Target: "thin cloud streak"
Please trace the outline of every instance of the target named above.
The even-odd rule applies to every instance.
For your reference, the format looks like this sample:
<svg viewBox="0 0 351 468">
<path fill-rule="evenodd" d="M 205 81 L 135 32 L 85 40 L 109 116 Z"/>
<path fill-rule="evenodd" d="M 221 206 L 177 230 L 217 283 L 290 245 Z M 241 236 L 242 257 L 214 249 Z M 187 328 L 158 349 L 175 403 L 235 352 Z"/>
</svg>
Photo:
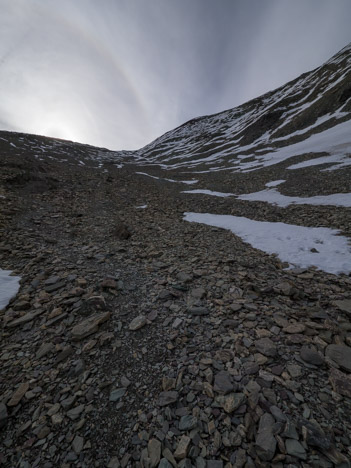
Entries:
<svg viewBox="0 0 351 468">
<path fill-rule="evenodd" d="M 216 4 L 211 0 L 155 0 L 148 2 L 141 0 L 105 0 L 97 3 L 93 0 L 58 1 L 50 0 L 0 0 L 0 117 L 4 129 L 55 136 L 116 149 L 137 149 L 164 133 L 191 118 L 231 108 L 274 88 L 321 64 L 350 41 L 349 24 L 351 5 L 348 0 L 333 2 L 326 0 L 294 0 L 222 0 Z"/>
</svg>

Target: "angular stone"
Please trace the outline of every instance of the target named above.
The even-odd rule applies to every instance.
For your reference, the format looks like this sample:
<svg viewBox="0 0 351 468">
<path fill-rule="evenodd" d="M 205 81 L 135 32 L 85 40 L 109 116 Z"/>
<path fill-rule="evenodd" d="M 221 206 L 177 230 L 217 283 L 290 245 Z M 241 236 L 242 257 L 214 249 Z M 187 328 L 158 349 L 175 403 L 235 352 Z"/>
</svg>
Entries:
<svg viewBox="0 0 351 468">
<path fill-rule="evenodd" d="M 287 421 L 287 417 L 286 416 L 281 410 L 281 409 L 274 405 L 272 405 L 269 409 L 272 414 L 277 422 L 283 422 Z"/>
<path fill-rule="evenodd" d="M 325 434 L 321 427 L 320 427 L 316 421 L 310 420 L 300 419 L 298 423 L 298 427 L 302 433 L 304 440 L 308 445 L 316 447 L 322 450 L 323 452 L 330 449 L 331 445 L 331 437 Z"/>
<path fill-rule="evenodd" d="M 54 344 L 50 342 L 46 343 L 43 343 L 37 352 L 36 357 L 36 359 L 40 359 L 50 353 L 52 353 L 55 348 Z"/>
<path fill-rule="evenodd" d="M 46 292 L 51 293 L 57 290 L 62 288 L 66 285 L 66 281 L 64 280 L 59 282 L 58 282 L 54 284 L 47 286 L 44 288 Z"/>
<path fill-rule="evenodd" d="M 304 460 L 306 460 L 307 457 L 306 452 L 304 448 L 301 444 L 301 443 L 294 439 L 286 439 L 285 444 L 286 450 L 288 454 L 297 458 Z"/>
<path fill-rule="evenodd" d="M 197 299 L 201 299 L 206 295 L 206 291 L 203 288 L 199 287 L 200 288 L 196 288 L 192 290 L 191 291 L 191 296 Z"/>
<path fill-rule="evenodd" d="M 76 420 L 80 415 L 83 411 L 85 407 L 85 405 L 81 404 L 74 408 L 73 408 L 67 412 L 67 416 L 72 420 Z"/>
<path fill-rule="evenodd" d="M 237 409 L 246 401 L 246 396 L 242 393 L 229 393 L 231 394 L 224 395 L 220 395 L 216 397 L 215 401 L 223 408 L 225 412 L 230 413 L 231 413 Z"/>
<path fill-rule="evenodd" d="M 272 340 L 266 337 L 255 341 L 255 346 L 258 351 L 259 352 L 266 356 L 270 357 L 274 357 L 276 355 L 277 351 L 276 347 Z"/>
<path fill-rule="evenodd" d="M 28 390 L 29 388 L 29 383 L 27 382 L 23 383 L 22 382 L 12 396 L 10 400 L 6 405 L 11 407 L 17 405 Z"/>
<path fill-rule="evenodd" d="M 351 315 L 351 299 L 347 299 L 343 300 L 340 300 L 334 301 L 334 305 L 335 305 L 341 310 Z"/>
<path fill-rule="evenodd" d="M 335 392 L 346 397 L 351 398 L 351 376 L 345 374 L 338 370 L 334 368 L 332 368 L 330 372 L 329 379 Z"/>
<path fill-rule="evenodd" d="M 132 321 L 129 325 L 129 330 L 134 331 L 135 331 L 141 328 L 145 325 L 146 325 L 147 321 L 146 317 L 144 315 L 140 315 L 138 316 L 132 320 Z"/>
<path fill-rule="evenodd" d="M 207 315 L 209 314 L 209 310 L 205 307 L 198 306 L 194 306 L 189 308 L 188 307 L 188 311 L 191 315 L 198 316 L 202 316 Z"/>
<path fill-rule="evenodd" d="M 166 458 L 162 458 L 159 463 L 158 468 L 173 468 L 173 466 Z"/>
<path fill-rule="evenodd" d="M 282 330 L 286 333 L 291 334 L 296 334 L 303 333 L 306 329 L 305 325 L 301 323 L 292 323 L 294 324 L 290 324 Z"/>
<path fill-rule="evenodd" d="M 16 327 L 16 326 L 24 324 L 33 320 L 40 315 L 46 310 L 44 309 L 39 309 L 35 312 L 29 312 L 23 316 L 10 322 L 6 325 L 9 328 Z"/>
<path fill-rule="evenodd" d="M 207 460 L 206 468 L 223 468 L 223 461 L 217 460 Z"/>
<path fill-rule="evenodd" d="M 281 435 L 286 438 L 289 438 L 298 440 L 299 438 L 299 436 L 297 432 L 296 427 L 294 423 L 288 419 L 284 429 L 284 431 Z"/>
<path fill-rule="evenodd" d="M 7 409 L 4 403 L 0 403 L 0 429 L 6 426 L 8 417 Z"/>
<path fill-rule="evenodd" d="M 322 365 L 324 363 L 324 359 L 323 356 L 316 351 L 306 346 L 301 347 L 300 355 L 301 357 L 305 362 L 318 366 Z"/>
<path fill-rule="evenodd" d="M 325 354 L 330 360 L 334 362 L 342 369 L 348 372 L 351 372 L 351 347 L 343 345 L 330 344 L 332 345 L 327 346 Z"/>
<path fill-rule="evenodd" d="M 219 393 L 224 394 L 231 392 L 234 388 L 234 387 L 231 376 L 229 372 L 222 370 L 224 371 L 220 371 L 215 375 L 214 384 L 214 390 Z"/>
<path fill-rule="evenodd" d="M 174 388 L 176 384 L 176 379 L 167 377 L 165 375 L 162 380 L 162 387 L 164 391 L 168 391 Z"/>
<path fill-rule="evenodd" d="M 72 447 L 75 453 L 79 454 L 83 449 L 84 443 L 84 438 L 78 435 L 76 435 L 72 443 Z"/>
<path fill-rule="evenodd" d="M 148 451 L 148 456 L 150 460 L 150 468 L 153 468 L 159 465 L 161 454 L 161 442 L 154 438 L 150 440 L 149 440 L 147 449 Z"/>
<path fill-rule="evenodd" d="M 177 447 L 174 453 L 174 455 L 175 459 L 180 460 L 186 458 L 190 444 L 191 440 L 189 436 L 183 435 L 180 439 L 178 443 Z"/>
<path fill-rule="evenodd" d="M 159 396 L 158 403 L 159 406 L 166 406 L 171 404 L 177 401 L 178 397 L 178 392 L 176 391 L 164 391 L 166 392 L 161 392 Z"/>
<path fill-rule="evenodd" d="M 105 312 L 103 313 L 94 315 L 86 319 L 73 327 L 72 332 L 72 339 L 77 341 L 81 340 L 97 331 L 99 327 L 99 325 L 103 323 L 109 319 L 111 315 L 110 312 Z"/>
<path fill-rule="evenodd" d="M 179 424 L 179 430 L 184 431 L 190 430 L 196 427 L 198 421 L 196 417 L 191 415 L 185 415 L 181 417 Z"/>
<path fill-rule="evenodd" d="M 261 416 L 259 426 L 258 433 L 256 438 L 256 442 L 255 446 L 257 454 L 261 460 L 268 461 L 272 460 L 274 456 L 276 449 L 276 440 L 273 434 L 273 427 L 275 423 L 274 418 L 270 414 L 266 413 Z"/>
<path fill-rule="evenodd" d="M 119 400 L 123 397 L 126 392 L 127 389 L 125 388 L 120 388 L 112 390 L 109 397 L 109 401 L 114 402 L 118 401 Z"/>
</svg>

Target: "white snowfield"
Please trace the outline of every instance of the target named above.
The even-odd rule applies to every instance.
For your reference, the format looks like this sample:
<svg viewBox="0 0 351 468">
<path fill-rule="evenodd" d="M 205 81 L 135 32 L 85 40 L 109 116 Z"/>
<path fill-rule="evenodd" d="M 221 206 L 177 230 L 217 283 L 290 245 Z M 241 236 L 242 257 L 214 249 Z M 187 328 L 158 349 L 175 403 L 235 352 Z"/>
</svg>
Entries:
<svg viewBox="0 0 351 468">
<path fill-rule="evenodd" d="M 247 218 L 228 215 L 220 215 L 205 213 L 196 213 L 188 212 L 183 214 L 186 221 L 200 223 L 229 230 L 254 247 L 269 254 L 277 254 L 281 261 L 288 262 L 291 266 L 306 268 L 313 266 L 328 273 L 337 274 L 344 273 L 348 275 L 351 271 L 351 248 L 346 237 L 340 236 L 338 230 L 320 227 L 315 228 L 293 225 L 277 222 L 265 222 L 252 220 Z"/>
<path fill-rule="evenodd" d="M 8 304 L 12 297 L 16 295 L 19 289 L 19 285 L 20 277 L 16 276 L 9 276 L 12 272 L 8 270 L 4 270 L 0 269 L 0 310 L 4 309 Z"/>
</svg>

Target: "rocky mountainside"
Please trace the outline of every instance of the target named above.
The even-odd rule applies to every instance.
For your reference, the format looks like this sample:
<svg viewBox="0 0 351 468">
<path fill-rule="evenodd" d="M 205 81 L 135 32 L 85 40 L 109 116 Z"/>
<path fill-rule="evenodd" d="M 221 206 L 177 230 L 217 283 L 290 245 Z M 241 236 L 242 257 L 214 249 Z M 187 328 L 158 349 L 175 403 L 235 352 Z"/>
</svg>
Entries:
<svg viewBox="0 0 351 468">
<path fill-rule="evenodd" d="M 351 265 L 350 132 L 350 45 L 324 65 L 277 90 L 232 110 L 188 122 L 137 152 L 118 152 L 51 138 L 0 131 L 0 279 L 10 271 L 20 278 L 20 290 L 0 312 L 0 467 L 212 468 L 252 467 L 349 467 L 351 458 Z"/>
<path fill-rule="evenodd" d="M 315 159 L 310 164 L 316 164 L 315 156 L 330 154 L 334 156 L 317 163 L 337 162 L 339 166 L 351 164 L 346 155 L 351 149 L 350 133 L 351 105 L 351 43 L 318 69 L 304 74 L 280 88 L 233 109 L 214 115 L 194 119 L 160 137 L 136 153 L 145 162 L 159 164 L 166 168 L 206 169 L 211 171 L 232 168 L 234 172 L 246 172 L 277 164 L 289 159 L 288 165 L 302 159 L 303 154 L 310 153 L 308 159 Z M 294 157 L 294 161 L 289 160 Z"/>
</svg>

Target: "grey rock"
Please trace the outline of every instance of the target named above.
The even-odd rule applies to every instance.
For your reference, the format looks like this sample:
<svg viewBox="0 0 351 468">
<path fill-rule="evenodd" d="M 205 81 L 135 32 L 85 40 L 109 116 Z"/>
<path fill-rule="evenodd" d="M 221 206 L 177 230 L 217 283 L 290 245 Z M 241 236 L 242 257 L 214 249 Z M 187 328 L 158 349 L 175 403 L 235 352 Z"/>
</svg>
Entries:
<svg viewBox="0 0 351 468">
<path fill-rule="evenodd" d="M 206 461 L 202 456 L 201 458 L 200 456 L 196 458 L 196 468 L 206 468 Z"/>
<path fill-rule="evenodd" d="M 84 443 L 84 438 L 78 435 L 76 435 L 72 443 L 72 447 L 75 453 L 79 454 L 83 449 Z"/>
<path fill-rule="evenodd" d="M 198 306 L 188 307 L 188 311 L 191 315 L 198 316 L 202 316 L 207 315 L 209 314 L 209 310 L 205 307 Z"/>
<path fill-rule="evenodd" d="M 300 355 L 304 362 L 318 366 L 322 365 L 324 363 L 324 359 L 323 356 L 316 351 L 306 346 L 301 347 Z"/>
<path fill-rule="evenodd" d="M 149 440 L 147 449 L 148 451 L 148 456 L 150 460 L 150 468 L 154 468 L 159 464 L 161 455 L 161 442 L 154 438 L 150 440 Z"/>
<path fill-rule="evenodd" d="M 222 370 L 224 371 L 220 371 L 215 375 L 214 382 L 214 390 L 219 393 L 224 394 L 231 392 L 234 388 L 231 375 L 230 376 L 229 372 Z"/>
<path fill-rule="evenodd" d="M 125 388 L 119 388 L 111 391 L 109 397 L 109 401 L 114 402 L 115 402 L 121 399 L 125 394 L 127 389 Z"/>
<path fill-rule="evenodd" d="M 332 344 L 327 346 L 325 354 L 330 360 L 334 362 L 342 369 L 348 372 L 351 372 L 351 347 L 344 345 L 340 345 Z"/>
<path fill-rule="evenodd" d="M 351 398 L 351 376 L 347 375 L 340 371 L 334 368 L 333 367 L 330 371 L 329 379 L 333 388 L 334 391 L 339 394 L 345 396 L 349 398 Z"/>
<path fill-rule="evenodd" d="M 135 331 L 141 328 L 146 325 L 147 321 L 146 317 L 144 315 L 140 315 L 138 316 L 132 320 L 132 321 L 129 325 L 129 330 L 134 331 Z"/>
<path fill-rule="evenodd" d="M 272 460 L 274 456 L 276 449 L 276 440 L 273 434 L 273 427 L 275 422 L 273 417 L 269 414 L 265 412 L 260 419 L 258 433 L 256 439 L 256 444 L 255 446 L 257 454 L 261 460 L 268 461 Z"/>
<path fill-rule="evenodd" d="M 296 428 L 295 424 L 291 421 L 288 419 L 285 426 L 284 431 L 282 434 L 283 437 L 288 438 L 294 439 L 298 440 L 299 438 Z"/>
<path fill-rule="evenodd" d="M 196 427 L 198 421 L 196 417 L 191 415 L 185 415 L 181 417 L 179 424 L 179 430 L 184 431 L 190 430 Z"/>
<path fill-rule="evenodd" d="M 246 400 L 246 396 L 242 393 L 229 393 L 231 394 L 217 396 L 215 400 L 217 404 L 218 404 L 223 408 L 225 412 L 230 413 L 231 413 L 240 407 Z"/>
<path fill-rule="evenodd" d="M 0 428 L 2 428 L 6 426 L 8 417 L 7 409 L 5 404 L 4 403 L 0 403 Z"/>
<path fill-rule="evenodd" d="M 50 293 L 62 288 L 66 285 L 66 281 L 64 279 L 63 281 L 57 282 L 54 284 L 47 286 L 44 288 L 46 292 Z"/>
<path fill-rule="evenodd" d="M 46 343 L 43 343 L 37 352 L 36 357 L 36 359 L 40 359 L 50 353 L 52 353 L 55 348 L 54 344 L 50 342 Z"/>
<path fill-rule="evenodd" d="M 289 455 L 296 457 L 305 461 L 307 457 L 306 452 L 304 448 L 301 444 L 301 443 L 294 439 L 286 439 L 285 444 L 286 450 Z"/>
<path fill-rule="evenodd" d="M 351 299 L 346 299 L 344 300 L 340 300 L 334 301 L 334 304 L 341 310 L 351 315 Z"/>
<path fill-rule="evenodd" d="M 191 295 L 192 297 L 197 299 L 201 299 L 206 295 L 206 291 L 203 288 L 199 287 L 200 288 L 196 288 L 192 290 L 191 291 Z"/>
<path fill-rule="evenodd" d="M 299 428 L 303 435 L 304 440 L 308 445 L 316 447 L 324 451 L 329 450 L 331 446 L 332 441 L 331 436 L 325 434 L 324 432 L 317 422 L 313 420 L 307 420 L 301 419 L 298 423 Z"/>
<path fill-rule="evenodd" d="M 81 340 L 90 335 L 94 333 L 98 330 L 100 324 L 104 323 L 106 321 L 110 318 L 110 312 L 105 312 L 103 313 L 94 315 L 74 326 L 72 330 L 72 339 L 77 341 Z"/>
<path fill-rule="evenodd" d="M 273 357 L 276 355 L 277 351 L 276 347 L 272 340 L 268 338 L 262 338 L 256 341 L 255 342 L 255 346 L 257 350 L 258 351 L 262 354 L 269 357 Z"/>
<path fill-rule="evenodd" d="M 85 406 L 86 405 L 81 404 L 76 407 L 71 409 L 67 412 L 67 416 L 72 420 L 76 420 L 84 410 Z"/>
<path fill-rule="evenodd" d="M 288 419 L 287 418 L 283 413 L 277 406 L 274 405 L 270 407 L 270 411 L 271 413 L 274 417 L 277 422 L 284 422 Z"/>
<path fill-rule="evenodd" d="M 163 391 L 165 392 L 161 392 L 159 396 L 158 403 L 159 406 L 166 406 L 171 404 L 177 401 L 178 397 L 178 392 L 176 391 Z"/>
<path fill-rule="evenodd" d="M 223 468 L 223 461 L 211 460 L 207 460 L 206 468 Z"/>
<path fill-rule="evenodd" d="M 162 458 L 159 463 L 158 468 L 173 468 L 172 464 L 165 458 Z"/>
<path fill-rule="evenodd" d="M 188 458 L 181 460 L 178 464 L 178 468 L 193 468 L 193 466 L 190 459 Z"/>
</svg>

